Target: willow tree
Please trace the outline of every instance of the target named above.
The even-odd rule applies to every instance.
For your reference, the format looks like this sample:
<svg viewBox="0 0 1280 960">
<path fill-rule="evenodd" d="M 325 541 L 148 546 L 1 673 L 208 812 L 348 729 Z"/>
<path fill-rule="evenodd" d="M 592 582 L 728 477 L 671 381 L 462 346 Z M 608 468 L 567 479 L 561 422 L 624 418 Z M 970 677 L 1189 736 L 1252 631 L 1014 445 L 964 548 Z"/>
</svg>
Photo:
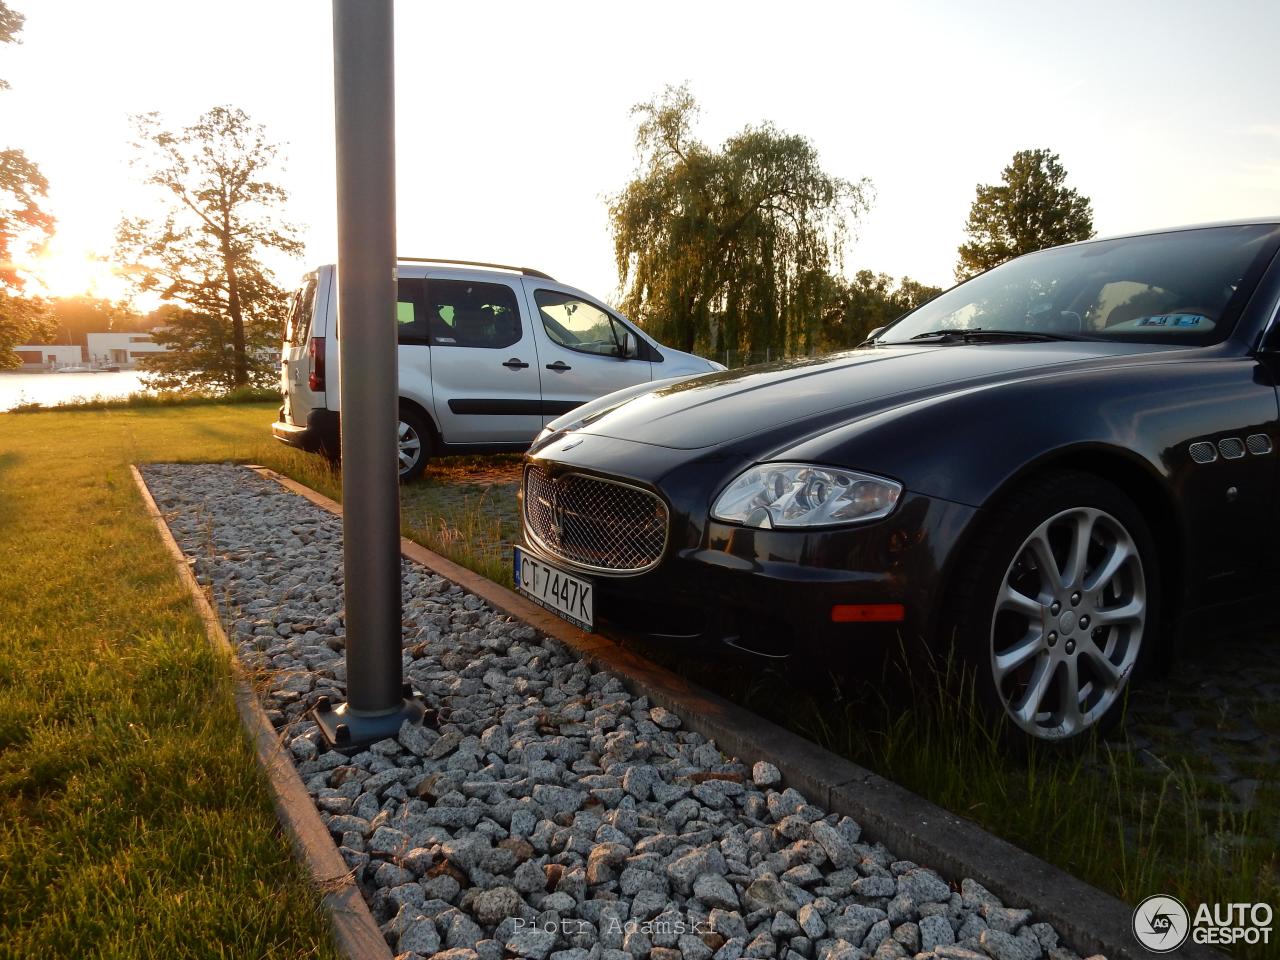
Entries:
<svg viewBox="0 0 1280 960">
<path fill-rule="evenodd" d="M 803 351 L 816 342 L 822 307 L 830 293 L 830 274 L 841 266 L 843 246 L 853 222 L 868 206 L 871 185 L 865 180 L 854 182 L 824 172 L 813 144 L 803 137 L 782 132 L 770 124 L 747 127 L 714 149 L 699 141 L 692 131 L 698 107 L 686 86 L 668 87 L 660 98 L 635 106 L 638 165 L 634 178 L 609 204 L 616 262 L 622 282 L 622 308 L 660 339 L 686 350 Z"/>
<path fill-rule="evenodd" d="M 235 107 L 214 107 L 192 125 L 173 133 L 163 127 L 155 113 L 135 118 L 138 135 L 135 145 L 146 173 L 146 183 L 158 188 L 162 199 L 160 216 L 123 219 L 117 230 L 117 257 L 130 266 L 139 290 L 157 292 L 163 300 L 183 308 L 174 316 L 186 322 L 182 329 L 159 330 L 154 338 L 177 349 L 177 356 L 150 358 L 159 386 L 226 386 L 267 385 L 279 376 L 268 347 L 279 337 L 285 296 L 261 257 L 272 250 L 295 256 L 303 249 L 294 229 L 280 215 L 288 194 L 273 178 L 278 169 L 278 148 L 268 140 L 264 128 Z M 211 365 L 209 351 L 219 354 Z"/>
</svg>

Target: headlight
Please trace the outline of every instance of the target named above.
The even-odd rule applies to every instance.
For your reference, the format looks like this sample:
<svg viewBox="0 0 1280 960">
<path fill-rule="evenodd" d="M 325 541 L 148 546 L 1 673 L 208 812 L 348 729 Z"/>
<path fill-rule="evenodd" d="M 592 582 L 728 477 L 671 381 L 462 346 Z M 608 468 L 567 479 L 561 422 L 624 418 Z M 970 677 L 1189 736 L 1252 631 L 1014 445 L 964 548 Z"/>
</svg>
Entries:
<svg viewBox="0 0 1280 960">
<path fill-rule="evenodd" d="M 739 475 L 717 499 L 712 509 L 713 518 L 763 529 L 792 528 L 845 524 L 882 518 L 892 512 L 902 492 L 902 486 L 894 481 L 857 472 L 816 465 L 793 463 L 766 463 L 751 468 Z"/>
</svg>

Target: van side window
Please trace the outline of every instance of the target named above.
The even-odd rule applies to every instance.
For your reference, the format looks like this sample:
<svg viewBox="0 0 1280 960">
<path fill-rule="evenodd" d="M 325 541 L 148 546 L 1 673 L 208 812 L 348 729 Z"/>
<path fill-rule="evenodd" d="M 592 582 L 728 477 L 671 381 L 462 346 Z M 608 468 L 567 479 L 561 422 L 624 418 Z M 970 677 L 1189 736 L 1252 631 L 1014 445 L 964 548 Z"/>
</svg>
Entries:
<svg viewBox="0 0 1280 960">
<path fill-rule="evenodd" d="M 507 285 L 482 282 L 432 279 L 427 282 L 426 312 L 430 331 L 430 343 L 434 346 L 455 346 L 500 349 L 511 345 L 523 338 L 518 305 L 514 291 Z"/>
<path fill-rule="evenodd" d="M 289 310 L 286 321 L 285 339 L 293 345 L 303 345 L 306 341 L 311 325 L 316 296 L 317 284 L 316 277 L 313 275 L 308 277 L 304 286 L 295 292 L 291 298 Z"/>
<path fill-rule="evenodd" d="M 551 340 L 561 346 L 578 352 L 614 357 L 621 356 L 626 329 L 608 313 L 591 303 L 578 297 L 548 290 L 536 290 L 535 297 L 543 326 Z"/>
<path fill-rule="evenodd" d="M 396 314 L 398 343 L 403 344 L 426 345 L 430 343 L 430 333 L 425 302 L 424 281 L 420 278 L 399 278 L 397 284 L 397 301 Z"/>
</svg>

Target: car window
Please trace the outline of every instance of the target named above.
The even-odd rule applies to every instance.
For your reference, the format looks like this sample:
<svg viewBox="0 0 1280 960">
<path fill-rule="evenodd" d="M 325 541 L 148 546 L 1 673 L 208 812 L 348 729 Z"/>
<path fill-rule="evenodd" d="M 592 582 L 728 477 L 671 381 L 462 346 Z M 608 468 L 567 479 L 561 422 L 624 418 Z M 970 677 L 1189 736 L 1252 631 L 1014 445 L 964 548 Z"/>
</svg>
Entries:
<svg viewBox="0 0 1280 960">
<path fill-rule="evenodd" d="M 294 345 L 302 345 L 306 341 L 311 325 L 311 320 L 316 296 L 317 284 L 315 275 L 308 277 L 304 285 L 292 295 L 286 322 L 285 340 Z"/>
<path fill-rule="evenodd" d="M 877 339 L 884 343 L 900 343 L 938 331 L 967 330 L 1044 333 L 1104 339 L 1194 343 L 1211 343 L 1227 335 L 1280 243 L 1280 228 L 1271 223 L 1202 228 L 1070 245 L 1031 254 L 995 268 L 952 289 L 899 320 Z"/>
<path fill-rule="evenodd" d="M 548 290 L 536 290 L 535 297 L 543 327 L 552 341 L 568 349 L 584 353 L 615 357 L 620 356 L 626 328 L 608 313 L 593 304 L 578 297 Z"/>
<path fill-rule="evenodd" d="M 402 344 L 430 344 L 430 332 L 426 307 L 423 280 L 419 278 L 399 278 L 397 284 L 397 300 L 396 313 L 398 342 Z"/>
<path fill-rule="evenodd" d="M 430 334 L 430 343 L 434 346 L 456 346 L 498 349 L 515 344 L 523 336 L 515 292 L 508 285 L 471 281 L 429 280 L 427 284 L 426 311 Z"/>
</svg>

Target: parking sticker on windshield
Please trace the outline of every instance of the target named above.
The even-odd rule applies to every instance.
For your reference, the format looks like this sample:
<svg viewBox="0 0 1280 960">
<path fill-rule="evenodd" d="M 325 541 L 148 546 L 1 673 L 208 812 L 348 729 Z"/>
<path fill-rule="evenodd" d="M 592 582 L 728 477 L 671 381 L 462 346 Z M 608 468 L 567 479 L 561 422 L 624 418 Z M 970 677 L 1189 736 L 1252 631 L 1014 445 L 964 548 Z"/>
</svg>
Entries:
<svg viewBox="0 0 1280 960">
<path fill-rule="evenodd" d="M 1195 314 L 1183 314 L 1158 315 L 1141 318 L 1138 322 L 1138 326 L 1145 326 L 1196 327 L 1209 320 L 1206 316 Z"/>
</svg>

